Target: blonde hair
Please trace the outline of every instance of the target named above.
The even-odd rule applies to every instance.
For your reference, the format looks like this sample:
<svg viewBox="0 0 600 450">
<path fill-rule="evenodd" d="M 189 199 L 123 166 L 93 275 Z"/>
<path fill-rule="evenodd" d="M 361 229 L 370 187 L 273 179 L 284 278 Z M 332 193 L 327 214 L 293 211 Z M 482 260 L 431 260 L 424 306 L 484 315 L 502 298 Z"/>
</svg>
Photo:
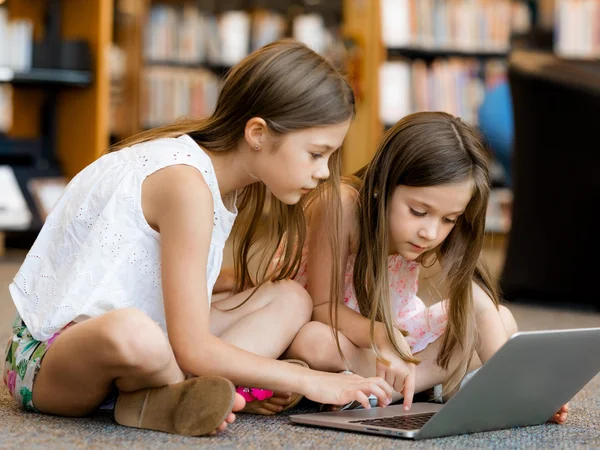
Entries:
<svg viewBox="0 0 600 450">
<path fill-rule="evenodd" d="M 243 137 L 247 121 L 254 117 L 260 117 L 265 121 L 270 132 L 279 137 L 291 132 L 308 128 L 341 124 L 353 118 L 355 111 L 354 93 L 347 81 L 327 60 L 299 42 L 285 39 L 265 46 L 249 55 L 230 71 L 220 92 L 215 111 L 210 117 L 202 120 L 188 120 L 143 132 L 121 142 L 109 151 L 113 151 L 145 141 L 188 134 L 202 147 L 211 151 L 226 151 L 234 149 Z M 270 206 L 269 222 L 263 230 L 260 226 L 267 193 L 264 183 L 254 183 L 244 188 L 238 198 L 238 215 L 233 232 L 235 277 L 235 292 L 239 292 L 255 284 L 259 286 L 266 281 L 293 278 L 298 270 L 306 233 L 303 210 L 305 198 L 295 205 L 286 205 L 272 195 Z M 339 182 L 341 171 L 341 155 L 336 151 L 329 159 L 330 181 L 334 189 L 320 189 L 329 205 L 333 256 L 339 259 L 339 243 L 340 215 Z M 268 262 L 272 260 L 276 248 L 281 244 L 284 234 L 287 240 L 286 250 L 276 270 L 270 272 Z M 261 257 L 254 280 L 249 271 L 249 263 L 256 255 Z M 333 284 L 332 289 L 340 290 L 339 270 L 332 268 Z M 259 241 L 268 242 L 267 246 L 254 247 Z"/>
<path fill-rule="evenodd" d="M 424 187 L 458 183 L 472 178 L 474 186 L 473 196 L 451 232 L 441 245 L 423 254 L 418 262 L 427 263 L 439 260 L 444 277 L 448 280 L 449 290 L 448 323 L 443 337 L 437 362 L 440 367 L 448 369 L 451 357 L 456 351 L 460 352 L 459 365 L 450 375 L 444 386 L 444 392 L 450 392 L 456 388 L 466 373 L 475 349 L 477 336 L 473 302 L 472 281 L 477 282 L 498 306 L 498 293 L 489 273 L 480 256 L 483 244 L 486 212 L 490 192 L 489 155 L 477 133 L 458 118 L 442 112 L 423 112 L 407 116 L 394 125 L 385 135 L 371 162 L 344 182 L 354 186 L 359 192 L 358 200 L 359 244 L 354 266 L 353 283 L 361 314 L 371 319 L 371 342 L 373 342 L 374 322 L 384 322 L 387 335 L 398 355 L 408 362 L 418 364 L 418 360 L 402 351 L 393 337 L 394 320 L 391 309 L 388 274 L 388 225 L 391 198 L 397 185 Z M 379 350 L 373 345 L 376 355 L 380 357 Z"/>
</svg>

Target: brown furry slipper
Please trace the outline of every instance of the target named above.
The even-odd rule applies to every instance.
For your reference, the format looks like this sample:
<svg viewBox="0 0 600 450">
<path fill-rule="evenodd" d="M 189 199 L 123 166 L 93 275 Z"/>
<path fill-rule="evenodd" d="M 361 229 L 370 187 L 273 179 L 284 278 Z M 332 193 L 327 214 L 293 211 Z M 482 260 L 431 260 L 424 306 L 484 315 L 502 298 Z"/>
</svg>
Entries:
<svg viewBox="0 0 600 450">
<path fill-rule="evenodd" d="M 197 436 L 205 435 L 217 429 L 220 424 L 226 419 L 232 410 L 235 398 L 235 386 L 228 380 L 221 377 L 195 377 L 176 384 L 155 388 L 144 389 L 132 392 L 121 392 L 117 399 L 114 414 L 116 422 L 124 426 L 154 430 L 184 435 Z"/>
</svg>

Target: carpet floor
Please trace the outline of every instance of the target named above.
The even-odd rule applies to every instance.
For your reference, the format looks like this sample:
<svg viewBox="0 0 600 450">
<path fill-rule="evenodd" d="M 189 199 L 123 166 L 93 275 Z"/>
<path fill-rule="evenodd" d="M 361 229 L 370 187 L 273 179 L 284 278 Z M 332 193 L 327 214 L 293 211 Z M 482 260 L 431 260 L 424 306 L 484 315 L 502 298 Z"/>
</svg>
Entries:
<svg viewBox="0 0 600 450">
<path fill-rule="evenodd" d="M 563 448 L 587 449 L 600 448 L 600 375 L 598 375 L 571 400 L 568 422 L 562 426 L 550 424 L 533 427 L 482 433 L 415 442 L 390 438 L 306 427 L 291 424 L 285 415 L 271 417 L 239 415 L 238 420 L 219 436 L 204 438 L 193 438 L 121 427 L 114 422 L 111 413 L 103 412 L 84 419 L 71 419 L 23 412 L 13 401 L 3 383 L 0 383 L 0 449 L 110 449 L 114 448 L 141 449 L 170 449 L 198 447 L 210 449 L 239 449 L 352 448 L 386 449 L 391 448 Z M 600 326 L 600 314 L 591 312 L 553 309 L 516 304 L 507 305 L 512 311 L 521 330 L 557 329 Z M 9 326 L 15 312 L 6 287 L 18 267 L 8 263 L 1 263 L 0 269 L 0 341 L 3 347 L 10 334 Z M 304 400 L 293 412 L 307 412 L 317 410 L 313 403 Z"/>
</svg>

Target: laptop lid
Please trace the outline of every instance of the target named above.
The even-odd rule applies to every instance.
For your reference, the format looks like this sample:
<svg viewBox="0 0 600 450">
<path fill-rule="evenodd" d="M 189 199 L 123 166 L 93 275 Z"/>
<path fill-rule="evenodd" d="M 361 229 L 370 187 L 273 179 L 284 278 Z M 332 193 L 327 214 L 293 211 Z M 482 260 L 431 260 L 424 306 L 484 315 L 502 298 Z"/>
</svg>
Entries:
<svg viewBox="0 0 600 450">
<path fill-rule="evenodd" d="M 600 328 L 523 332 L 515 334 L 466 384 L 445 406 L 426 423 L 416 437 L 418 439 L 542 424 L 549 420 L 561 407 L 575 396 L 600 370 Z"/>
<path fill-rule="evenodd" d="M 409 413 L 404 412 L 401 406 L 326 413 L 303 414 L 290 416 L 290 420 L 297 423 L 392 436 L 421 439 L 541 424 L 549 419 L 600 371 L 600 356 L 597 350 L 600 346 L 600 328 L 538 331 L 517 333 L 483 366 L 446 405 L 415 403 Z M 419 430 L 400 429 L 376 425 L 387 417 L 422 414 L 428 412 L 436 412 Z"/>
</svg>

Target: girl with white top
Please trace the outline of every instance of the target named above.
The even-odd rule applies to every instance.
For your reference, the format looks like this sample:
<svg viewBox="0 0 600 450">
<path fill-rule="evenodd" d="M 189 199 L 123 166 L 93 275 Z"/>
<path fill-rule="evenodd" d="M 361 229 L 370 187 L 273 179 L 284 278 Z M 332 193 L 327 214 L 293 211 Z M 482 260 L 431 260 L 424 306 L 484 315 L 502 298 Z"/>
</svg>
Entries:
<svg viewBox="0 0 600 450">
<path fill-rule="evenodd" d="M 275 246 L 263 253 L 264 261 L 270 261 L 285 232 L 288 240 L 302 249 L 305 236 L 303 205 L 307 194 L 328 178 L 340 182 L 340 148 L 354 113 L 354 98 L 350 86 L 326 60 L 303 45 L 292 41 L 280 41 L 256 51 L 231 70 L 222 88 L 214 114 L 205 120 L 178 123 L 134 136 L 88 166 L 72 180 L 46 222 L 9 289 L 19 314 L 5 354 L 4 380 L 14 398 L 27 409 L 62 416 L 84 416 L 93 412 L 116 390 L 115 420 L 124 425 L 197 436 L 225 429 L 245 403 L 233 384 L 300 394 L 318 402 L 341 404 L 356 400 L 369 407 L 368 396 L 375 395 L 382 406 L 390 403 L 392 390 L 384 380 L 319 372 L 277 360 L 311 317 L 312 301 L 306 290 L 290 279 L 298 269 L 302 252 L 286 252 L 277 271 L 271 271 L 267 265 L 251 277 L 248 262 L 260 230 L 266 189 L 272 193 L 269 230 Z M 223 249 L 237 216 L 234 233 L 235 279 L 234 295 L 210 304 L 221 266 Z M 334 225 L 339 223 L 339 194 L 329 188 L 322 198 L 329 203 Z M 336 249 L 336 229 L 332 230 L 331 248 Z M 338 270 L 332 268 L 335 283 Z"/>
</svg>

